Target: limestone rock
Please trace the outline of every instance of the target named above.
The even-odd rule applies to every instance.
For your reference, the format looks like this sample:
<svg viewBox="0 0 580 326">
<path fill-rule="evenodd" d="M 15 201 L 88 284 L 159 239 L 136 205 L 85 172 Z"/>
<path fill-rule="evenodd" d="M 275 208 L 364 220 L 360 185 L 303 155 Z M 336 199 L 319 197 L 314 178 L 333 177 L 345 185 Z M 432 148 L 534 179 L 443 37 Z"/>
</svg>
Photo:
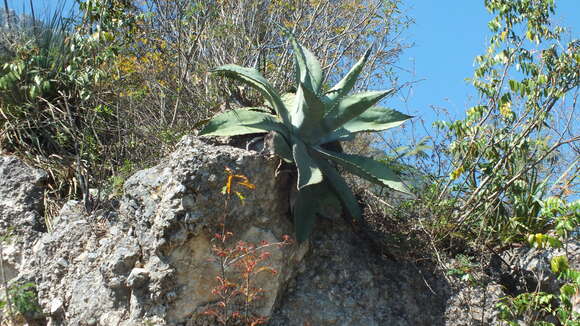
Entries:
<svg viewBox="0 0 580 326">
<path fill-rule="evenodd" d="M 487 270 L 488 275 L 478 276 L 484 283 L 470 286 L 466 284 L 455 284 L 446 305 L 446 325 L 454 326 L 485 325 L 503 325 L 494 306 L 503 298 L 537 290 L 550 293 L 558 296 L 564 281 L 559 279 L 550 269 L 550 261 L 554 256 L 566 255 L 569 259 L 570 267 L 576 269 L 580 268 L 580 246 L 577 241 L 569 240 L 563 248 L 556 249 L 552 248 L 537 249 L 524 246 L 506 250 L 492 257 Z M 529 321 L 519 320 L 520 325 L 528 325 Z M 546 321 L 557 323 L 548 316 Z"/>
<path fill-rule="evenodd" d="M 211 247 L 216 243 L 214 237 L 225 217 L 226 229 L 234 233 L 228 244 L 235 245 L 238 241 L 275 243 L 292 233 L 288 204 L 291 189 L 295 187 L 286 171 L 279 171 L 278 162 L 254 152 L 224 145 L 214 146 L 211 141 L 188 136 L 183 138 L 172 154 L 153 167 L 137 172 L 125 182 L 125 193 L 118 210 L 102 209 L 87 214 L 81 202 L 69 201 L 53 221 L 54 231 L 45 232 L 41 218 L 43 172 L 29 167 L 14 158 L 0 157 L 0 225 L 3 231 L 11 225 L 18 240 L 4 249 L 5 266 L 9 266 L 10 277 L 35 282 L 39 303 L 49 325 L 156 325 L 217 325 L 201 313 L 218 301 L 212 290 L 221 271 Z M 279 272 L 274 275 L 264 273 L 255 278 L 255 286 L 264 289 L 263 296 L 251 310 L 270 319 L 268 326 L 390 325 L 397 326 L 423 325 L 427 326 L 500 325 L 493 305 L 509 292 L 508 279 L 514 276 L 501 260 L 538 279 L 549 289 L 556 289 L 560 284 L 549 272 L 549 259 L 563 251 L 539 251 L 521 248 L 502 253 L 498 264 L 490 262 L 489 277 L 485 286 L 475 287 L 449 281 L 431 266 L 417 264 L 404 257 L 385 257 L 373 247 L 365 236 L 340 219 L 320 218 L 311 242 L 279 248 L 271 246 L 269 264 Z M 237 200 L 230 200 L 226 209 L 221 191 L 226 179 L 225 166 L 247 176 L 256 186 L 255 190 L 246 192 L 244 204 Z M 567 246 L 571 267 L 578 268 L 580 247 L 576 242 Z M 236 277 L 231 269 L 227 276 Z"/>
<path fill-rule="evenodd" d="M 44 171 L 30 167 L 19 159 L 13 156 L 0 156 L 0 230 L 5 231 L 11 229 L 17 234 L 28 234 L 32 231 L 42 231 L 44 228 L 41 216 L 43 197 L 44 183 L 47 177 Z"/>
<path fill-rule="evenodd" d="M 450 326 L 492 325 L 502 325 L 498 317 L 498 313 L 495 308 L 495 304 L 506 295 L 503 286 L 495 282 L 491 282 L 485 286 L 479 285 L 456 284 L 446 304 L 445 317 L 445 325 Z"/>
<path fill-rule="evenodd" d="M 314 326 L 381 325 L 406 326 L 417 325 L 444 325 L 444 316 L 448 285 L 426 269 L 422 271 L 413 263 L 381 257 L 368 245 L 368 241 L 358 235 L 342 221 L 323 221 L 313 235 L 311 250 L 303 262 L 302 271 L 291 285 L 287 294 L 274 314 L 270 324 L 274 326 L 297 326 L 310 325 Z"/>
<path fill-rule="evenodd" d="M 49 325 L 139 325 L 146 323 L 153 325 L 192 325 L 205 323 L 206 317 L 201 318 L 201 313 L 217 300 L 211 290 L 217 284 L 216 277 L 220 275 L 219 265 L 212 261 L 212 239 L 227 211 L 226 228 L 234 234 L 229 243 L 233 246 L 240 240 L 258 243 L 263 240 L 273 243 L 281 241 L 285 235 L 292 233 L 292 226 L 288 217 L 288 185 L 283 182 L 284 174 L 277 177 L 277 161 L 267 159 L 252 152 L 226 146 L 211 146 L 196 138 L 185 137 L 174 152 L 157 166 L 138 172 L 125 182 L 125 194 L 119 212 L 98 212 L 87 214 L 79 202 L 68 202 L 55 221 L 54 231 L 43 236 L 34 247 L 34 258 L 28 262 L 28 268 L 21 273 L 21 278 L 36 281 L 40 305 L 48 316 Z M 258 301 L 254 311 L 268 317 L 283 293 L 287 283 L 295 275 L 297 266 L 307 249 L 306 245 L 294 245 L 286 248 L 270 247 L 269 264 L 279 272 L 272 276 L 258 276 L 255 281 L 257 286 L 264 289 L 264 298 Z M 256 186 L 256 190 L 247 192 L 244 204 L 232 199 L 224 211 L 224 195 L 220 194 L 226 178 L 224 171 L 226 166 L 239 173 L 247 176 Z"/>
<path fill-rule="evenodd" d="M 538 288 L 542 291 L 558 294 L 563 281 L 558 279 L 556 275 L 551 270 L 550 263 L 553 257 L 564 255 L 568 257 L 570 268 L 580 270 L 580 242 L 571 240 L 564 244 L 564 248 L 554 249 L 553 248 L 541 249 L 524 247 L 511 249 L 502 253 L 502 258 L 516 270 L 521 271 L 526 287 L 532 289 Z"/>
<path fill-rule="evenodd" d="M 42 216 L 44 183 L 47 177 L 44 171 L 30 167 L 21 160 L 13 156 L 0 156 L 0 239 L 4 239 L 2 252 L 4 272 L 8 282 L 14 279 L 23 266 L 23 262 L 30 254 L 32 243 L 40 236 L 40 232 L 44 230 L 44 224 Z"/>
</svg>

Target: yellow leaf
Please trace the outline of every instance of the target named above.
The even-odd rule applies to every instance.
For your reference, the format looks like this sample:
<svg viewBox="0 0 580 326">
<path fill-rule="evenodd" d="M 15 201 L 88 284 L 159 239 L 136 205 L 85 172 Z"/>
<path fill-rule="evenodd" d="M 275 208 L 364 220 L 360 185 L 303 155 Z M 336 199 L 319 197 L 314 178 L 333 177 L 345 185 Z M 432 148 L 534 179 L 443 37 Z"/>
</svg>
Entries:
<svg viewBox="0 0 580 326">
<path fill-rule="evenodd" d="M 453 171 L 450 176 L 451 180 L 456 180 L 464 171 L 464 167 L 462 166 Z"/>
<path fill-rule="evenodd" d="M 505 30 L 501 33 L 500 37 L 502 41 L 506 41 L 505 40 L 507 37 L 508 31 L 507 29 Z"/>
<path fill-rule="evenodd" d="M 511 102 L 505 102 L 500 108 L 500 114 L 505 117 L 507 118 L 511 117 L 511 116 L 513 113 L 511 109 Z"/>
</svg>

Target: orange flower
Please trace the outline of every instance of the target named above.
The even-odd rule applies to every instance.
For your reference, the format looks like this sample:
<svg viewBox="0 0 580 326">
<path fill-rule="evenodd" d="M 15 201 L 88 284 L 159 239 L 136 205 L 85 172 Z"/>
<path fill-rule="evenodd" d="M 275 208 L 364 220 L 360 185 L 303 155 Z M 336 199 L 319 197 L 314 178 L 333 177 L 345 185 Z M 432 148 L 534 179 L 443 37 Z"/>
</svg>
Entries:
<svg viewBox="0 0 580 326">
<path fill-rule="evenodd" d="M 226 184 L 223 189 L 222 193 L 229 196 L 233 191 L 243 203 L 244 197 L 241 192 L 232 190 L 235 181 L 235 184 L 246 188 L 246 189 L 253 190 L 257 187 L 250 182 L 248 178 L 244 175 L 234 173 L 233 170 L 228 167 L 225 167 L 225 172 L 227 173 L 227 177 Z"/>
</svg>

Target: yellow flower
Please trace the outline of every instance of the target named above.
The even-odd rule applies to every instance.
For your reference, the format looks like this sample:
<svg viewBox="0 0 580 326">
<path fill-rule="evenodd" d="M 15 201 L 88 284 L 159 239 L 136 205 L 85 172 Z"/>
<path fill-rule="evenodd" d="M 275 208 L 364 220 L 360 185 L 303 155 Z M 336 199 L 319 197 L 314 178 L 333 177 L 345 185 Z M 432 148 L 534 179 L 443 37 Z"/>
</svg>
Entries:
<svg viewBox="0 0 580 326">
<path fill-rule="evenodd" d="M 226 195 L 230 195 L 233 191 L 243 203 L 245 197 L 239 192 L 232 189 L 234 185 L 235 180 L 237 185 L 244 187 L 250 190 L 255 190 L 256 186 L 250 182 L 248 178 L 244 175 L 238 174 L 234 174 L 233 170 L 225 166 L 225 170 L 227 174 L 226 184 L 222 192 L 222 193 Z"/>
</svg>

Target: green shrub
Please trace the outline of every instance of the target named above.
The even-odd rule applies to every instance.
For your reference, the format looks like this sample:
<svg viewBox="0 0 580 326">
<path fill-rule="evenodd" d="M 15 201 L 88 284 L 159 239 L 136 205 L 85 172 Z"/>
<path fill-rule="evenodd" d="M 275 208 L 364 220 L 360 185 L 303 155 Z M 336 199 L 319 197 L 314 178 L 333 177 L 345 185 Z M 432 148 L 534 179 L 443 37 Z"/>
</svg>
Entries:
<svg viewBox="0 0 580 326">
<path fill-rule="evenodd" d="M 554 194 L 557 187 L 573 184 L 578 168 L 573 148 L 566 145 L 579 141 L 573 125 L 561 128 L 555 127 L 560 122 L 555 117 L 561 114 L 568 119 L 573 119 L 573 111 L 566 110 L 565 97 L 580 85 L 580 71 L 577 66 L 580 55 L 580 43 L 575 39 L 560 47 L 563 28 L 551 25 L 550 16 L 554 11 L 553 1 L 522 1 L 488 0 L 485 7 L 496 16 L 488 23 L 493 34 L 486 54 L 476 57 L 476 67 L 472 83 L 481 96 L 481 103 L 467 110 L 465 119 L 449 122 L 439 122 L 437 126 L 446 129 L 451 142 L 447 149 L 452 166 L 447 183 L 441 187 L 437 200 L 451 198 L 455 201 L 453 213 L 454 230 L 466 234 L 478 242 L 524 242 L 529 234 L 548 233 L 555 228 L 555 220 L 542 213 L 542 200 Z M 559 194 L 563 199 L 571 193 L 563 189 Z"/>
</svg>

